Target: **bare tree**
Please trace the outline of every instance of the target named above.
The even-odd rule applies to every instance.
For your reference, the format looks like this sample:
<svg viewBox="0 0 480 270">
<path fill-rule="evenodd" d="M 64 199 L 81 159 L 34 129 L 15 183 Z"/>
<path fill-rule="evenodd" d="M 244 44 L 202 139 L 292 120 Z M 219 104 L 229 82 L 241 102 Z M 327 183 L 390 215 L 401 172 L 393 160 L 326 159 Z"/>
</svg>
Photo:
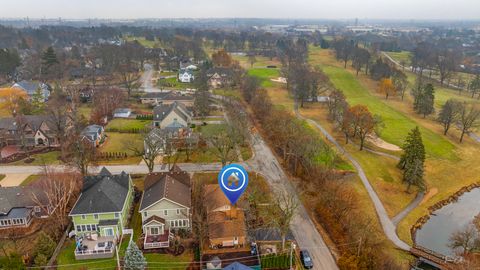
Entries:
<svg viewBox="0 0 480 270">
<path fill-rule="evenodd" d="M 164 150 L 167 138 L 161 135 L 163 133 L 154 131 L 149 133 L 143 133 L 141 137 L 144 144 L 133 143 L 130 141 L 124 141 L 123 143 L 126 149 L 128 149 L 133 152 L 137 156 L 141 156 L 143 160 L 147 166 L 150 174 L 152 173 L 154 168 L 156 158 L 162 154 Z"/>
<path fill-rule="evenodd" d="M 460 142 L 462 142 L 465 134 L 471 132 L 471 129 L 479 125 L 480 115 L 480 109 L 477 108 L 473 105 L 462 104 L 464 105 L 460 107 L 459 114 L 459 128 L 461 132 Z"/>
<path fill-rule="evenodd" d="M 226 131 L 222 131 L 222 132 L 216 135 L 210 136 L 205 139 L 215 150 L 215 155 L 221 160 L 222 166 L 224 166 L 233 161 L 235 157 L 235 148 L 236 142 L 235 138 L 231 136 L 232 134 Z"/>
<path fill-rule="evenodd" d="M 282 240 L 282 250 L 286 249 L 285 248 L 286 236 L 290 229 L 290 225 L 293 220 L 294 216 L 299 205 L 299 203 L 297 199 L 293 193 L 282 193 L 276 195 L 273 202 L 273 206 L 268 209 L 268 214 L 271 222 L 273 226 L 279 229 Z"/>
<path fill-rule="evenodd" d="M 88 140 L 84 139 L 80 136 L 72 136 L 71 140 L 68 147 L 68 158 L 70 162 L 74 167 L 78 169 L 82 176 L 88 175 L 88 168 L 91 166 L 95 166 L 97 160 L 96 153 L 96 149 L 94 145 L 90 142 Z"/>
<path fill-rule="evenodd" d="M 203 185 L 201 182 L 195 182 L 193 188 L 194 186 L 193 193 L 193 203 L 195 207 L 193 207 L 192 220 L 193 224 L 193 229 L 201 250 L 203 248 L 208 235 L 208 223 L 206 222 L 207 216 L 205 205 L 205 198 L 204 194 Z"/>
<path fill-rule="evenodd" d="M 449 241 L 449 247 L 454 250 L 460 248 L 462 249 L 462 254 L 464 255 L 468 254 L 470 250 L 476 248 L 476 244 L 478 244 L 478 232 L 476 228 L 472 223 L 466 225 L 463 229 L 455 232 L 450 236 Z"/>
<path fill-rule="evenodd" d="M 81 186 L 81 177 L 79 173 L 72 170 L 56 171 L 44 165 L 44 178 L 38 183 L 41 194 L 32 193 L 32 200 L 41 208 L 43 212 L 49 213 L 52 220 L 54 220 L 53 224 L 57 225 L 60 230 L 63 230 L 69 222 L 68 217 L 68 213 L 75 202 L 78 196 Z"/>
</svg>

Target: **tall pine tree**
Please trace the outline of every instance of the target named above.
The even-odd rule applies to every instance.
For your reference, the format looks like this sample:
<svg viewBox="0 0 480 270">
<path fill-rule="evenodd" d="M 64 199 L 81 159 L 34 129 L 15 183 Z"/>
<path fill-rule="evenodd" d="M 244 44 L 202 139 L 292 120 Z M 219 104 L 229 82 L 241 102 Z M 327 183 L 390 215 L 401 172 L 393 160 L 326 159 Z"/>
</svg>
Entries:
<svg viewBox="0 0 480 270">
<path fill-rule="evenodd" d="M 143 270 L 146 268 L 147 264 L 146 258 L 144 257 L 142 252 L 135 243 L 134 241 L 130 241 L 129 245 L 126 251 L 124 259 L 125 262 L 124 267 L 127 270 Z"/>
<path fill-rule="evenodd" d="M 424 86 L 420 86 L 414 89 L 412 92 L 414 99 L 414 109 L 418 114 L 422 114 L 424 118 L 428 115 L 434 113 L 434 88 L 432 84 L 427 84 Z"/>
<path fill-rule="evenodd" d="M 412 185 L 416 186 L 423 190 L 425 187 L 424 178 L 423 180 L 424 173 L 425 151 L 420 131 L 418 127 L 416 127 L 409 133 L 404 144 L 402 148 L 404 152 L 401 157 L 398 167 L 403 170 L 403 182 L 407 183 L 407 192 L 409 192 Z"/>
</svg>

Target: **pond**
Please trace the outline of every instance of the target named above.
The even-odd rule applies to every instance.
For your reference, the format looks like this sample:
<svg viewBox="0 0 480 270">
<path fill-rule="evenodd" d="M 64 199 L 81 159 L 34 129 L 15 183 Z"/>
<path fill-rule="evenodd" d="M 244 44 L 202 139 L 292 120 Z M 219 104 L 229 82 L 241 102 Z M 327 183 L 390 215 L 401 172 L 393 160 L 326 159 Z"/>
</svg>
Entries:
<svg viewBox="0 0 480 270">
<path fill-rule="evenodd" d="M 465 225 L 471 222 L 475 216 L 479 214 L 480 210 L 480 188 L 477 188 L 465 193 L 459 197 L 458 201 L 449 204 L 433 212 L 429 220 L 425 223 L 421 229 L 417 230 L 415 240 L 416 244 L 425 248 L 432 250 L 441 254 L 451 256 L 455 255 L 452 250 L 448 246 L 449 238 L 452 233 L 457 231 L 463 229 Z"/>
</svg>

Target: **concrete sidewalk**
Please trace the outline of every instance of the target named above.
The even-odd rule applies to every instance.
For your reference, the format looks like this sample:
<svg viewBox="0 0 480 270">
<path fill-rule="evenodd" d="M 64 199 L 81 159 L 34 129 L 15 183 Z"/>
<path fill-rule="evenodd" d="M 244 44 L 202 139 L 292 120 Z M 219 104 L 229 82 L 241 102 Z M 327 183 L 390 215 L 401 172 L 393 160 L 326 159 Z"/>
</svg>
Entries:
<svg viewBox="0 0 480 270">
<path fill-rule="evenodd" d="M 30 173 L 20 173 L 16 174 L 6 174 L 6 177 L 0 181 L 0 186 L 5 187 L 19 186 L 27 177 L 31 175 Z"/>
</svg>

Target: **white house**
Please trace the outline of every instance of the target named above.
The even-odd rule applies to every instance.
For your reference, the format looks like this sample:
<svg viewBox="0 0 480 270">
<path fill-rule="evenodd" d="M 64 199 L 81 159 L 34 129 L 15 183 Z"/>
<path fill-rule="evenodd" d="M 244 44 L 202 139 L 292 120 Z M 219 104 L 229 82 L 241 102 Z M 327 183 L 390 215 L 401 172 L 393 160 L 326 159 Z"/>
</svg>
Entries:
<svg viewBox="0 0 480 270">
<path fill-rule="evenodd" d="M 186 83 L 190 83 L 194 81 L 195 77 L 192 71 L 188 69 L 181 69 L 179 72 L 178 76 L 178 80 L 181 82 Z"/>
<path fill-rule="evenodd" d="M 130 117 L 132 112 L 131 109 L 127 108 L 119 108 L 114 111 L 113 116 L 115 118 L 128 118 Z"/>
</svg>

